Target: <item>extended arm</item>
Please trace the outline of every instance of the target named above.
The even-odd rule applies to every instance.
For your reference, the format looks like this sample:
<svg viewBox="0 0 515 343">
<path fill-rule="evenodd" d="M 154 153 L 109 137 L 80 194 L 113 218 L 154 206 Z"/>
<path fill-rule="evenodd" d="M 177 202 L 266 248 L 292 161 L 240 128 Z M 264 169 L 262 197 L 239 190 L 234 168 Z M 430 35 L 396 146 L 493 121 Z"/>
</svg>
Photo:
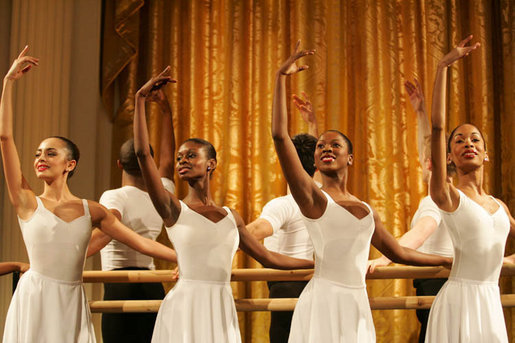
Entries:
<svg viewBox="0 0 515 343">
<path fill-rule="evenodd" d="M 407 80 L 404 85 L 407 92 L 409 96 L 410 102 L 416 114 L 418 127 L 417 134 L 417 143 L 419 159 L 420 164 L 423 169 L 425 165 L 424 147 L 425 141 L 430 137 L 431 133 L 431 129 L 428 117 L 426 110 L 425 101 L 424 95 L 420 84 L 417 79 L 414 84 Z"/>
<path fill-rule="evenodd" d="M 372 239 L 372 244 L 390 260 L 399 263 L 420 266 L 433 266 L 442 265 L 450 267 L 452 263 L 452 258 L 445 257 L 421 253 L 409 248 L 401 246 L 389 232 L 384 227 L 377 213 L 374 210 L 375 230 Z"/>
<path fill-rule="evenodd" d="M 15 144 L 13 136 L 13 108 L 12 104 L 13 90 L 14 83 L 33 67 L 38 65 L 38 59 L 25 55 L 28 50 L 27 45 L 12 65 L 10 69 L 4 78 L 2 95 L 0 103 L 0 140 L 4 172 L 8 192 L 10 200 L 15 208 L 17 213 L 22 219 L 26 219 L 37 207 L 35 196 L 22 175 L 21 166 L 18 153 Z"/>
<path fill-rule="evenodd" d="M 25 272 L 30 268 L 30 265 L 26 263 L 20 262 L 4 262 L 0 263 L 0 275 L 3 275 L 11 273 L 17 271 L 24 273 Z"/>
<path fill-rule="evenodd" d="M 107 245 L 112 239 L 109 235 L 105 234 L 101 229 L 95 228 L 92 233 L 87 252 L 87 258 L 97 253 Z M 115 209 L 108 209 L 117 219 L 121 221 L 121 215 L 119 211 Z"/>
<path fill-rule="evenodd" d="M 323 211 L 324 206 L 313 206 L 317 204 L 325 205 L 327 200 L 311 178 L 303 168 L 292 141 L 288 133 L 288 118 L 286 102 L 286 77 L 297 72 L 307 69 L 309 66 L 297 66 L 296 61 L 301 57 L 314 54 L 314 50 L 299 50 L 300 42 L 298 40 L 295 51 L 279 69 L 276 74 L 276 82 L 274 94 L 272 116 L 272 135 L 276 151 L 285 177 L 290 187 L 291 193 L 303 214 L 311 218 L 317 218 L 321 216 Z"/>
<path fill-rule="evenodd" d="M 244 222 L 237 212 L 232 211 L 237 223 L 240 239 L 240 247 L 244 252 L 252 257 L 262 264 L 265 267 L 279 269 L 307 269 L 315 267 L 313 261 L 294 258 L 279 254 L 268 250 L 253 236 L 250 233 L 246 228 Z"/>
<path fill-rule="evenodd" d="M 257 218 L 257 219 L 250 223 L 246 225 L 246 228 L 250 234 L 258 240 L 261 240 L 265 238 L 273 235 L 273 228 L 269 221 L 265 219 L 261 218 Z"/>
<path fill-rule="evenodd" d="M 140 236 L 132 230 L 121 223 L 111 212 L 101 205 L 95 202 L 89 201 L 90 208 L 93 224 L 106 234 L 133 249 L 143 254 L 156 258 L 173 262 L 177 262 L 177 259 L 175 251 L 151 239 Z"/>
<path fill-rule="evenodd" d="M 293 96 L 293 101 L 295 105 L 301 114 L 302 118 L 308 125 L 308 133 L 313 136 L 317 138 L 319 134 L 317 122 L 315 112 L 313 108 L 312 104 L 307 95 L 304 91 L 301 92 L 303 99 L 295 94 Z"/>
<path fill-rule="evenodd" d="M 134 132 L 134 147 L 147 189 L 155 208 L 162 218 L 166 226 L 172 226 L 175 222 L 180 212 L 180 205 L 179 201 L 176 197 L 165 190 L 160 178 L 160 174 L 150 153 L 149 142 L 145 113 L 145 98 L 149 95 L 151 91 L 156 90 L 163 86 L 168 82 L 173 82 L 168 74 L 170 67 L 167 67 L 162 73 L 148 81 L 135 95 Z"/>
<path fill-rule="evenodd" d="M 465 39 L 455 48 L 441 59 L 438 63 L 433 92 L 433 99 L 431 113 L 432 130 L 431 139 L 432 174 L 430 182 L 430 193 L 433 200 L 441 209 L 448 211 L 453 211 L 457 206 L 459 196 L 457 190 L 447 181 L 446 160 L 446 144 L 445 133 L 446 111 L 446 93 L 447 73 L 448 67 L 456 61 L 467 55 L 473 50 L 479 47 L 479 43 L 469 46 L 464 46 L 473 38 L 470 36 Z"/>
</svg>

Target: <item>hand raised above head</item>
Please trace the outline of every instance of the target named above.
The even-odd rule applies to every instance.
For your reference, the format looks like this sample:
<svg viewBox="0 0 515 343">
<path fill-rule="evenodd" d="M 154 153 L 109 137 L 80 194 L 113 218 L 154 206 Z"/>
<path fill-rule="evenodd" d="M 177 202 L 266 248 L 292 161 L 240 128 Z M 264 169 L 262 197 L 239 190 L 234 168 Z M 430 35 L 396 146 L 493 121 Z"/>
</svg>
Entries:
<svg viewBox="0 0 515 343">
<path fill-rule="evenodd" d="M 439 67 L 448 67 L 456 61 L 466 56 L 471 52 L 481 46 L 479 42 L 477 42 L 469 46 L 465 45 L 472 40 L 473 36 L 474 35 L 470 35 L 464 39 L 452 50 L 441 59 L 439 63 Z"/>
<path fill-rule="evenodd" d="M 25 56 L 29 48 L 27 44 L 19 55 L 14 61 L 4 79 L 11 80 L 18 80 L 34 66 L 38 66 L 39 59 L 29 56 Z"/>
<path fill-rule="evenodd" d="M 315 112 L 314 112 L 312 104 L 307 95 L 303 90 L 301 93 L 302 94 L 302 98 L 295 94 L 294 93 L 292 97 L 295 105 L 300 112 L 305 122 L 308 123 L 316 122 Z"/>
<path fill-rule="evenodd" d="M 297 66 L 296 61 L 302 57 L 309 55 L 313 55 L 315 52 L 315 50 L 300 50 L 300 40 L 298 40 L 296 44 L 295 50 L 291 56 L 287 59 L 279 69 L 278 73 L 282 75 L 290 75 L 301 71 L 309 68 L 308 65 Z"/>
<path fill-rule="evenodd" d="M 423 92 L 420 84 L 416 78 L 415 80 L 415 84 L 411 83 L 410 81 L 406 81 L 404 84 L 406 90 L 409 96 L 410 101 L 415 112 L 425 111 L 425 100 Z"/>
<path fill-rule="evenodd" d="M 141 97 L 145 97 L 149 96 L 152 92 L 156 92 L 160 90 L 164 86 L 168 83 L 175 83 L 177 80 L 172 79 L 169 73 L 171 68 L 168 65 L 159 75 L 153 77 L 138 90 L 137 95 Z"/>
</svg>

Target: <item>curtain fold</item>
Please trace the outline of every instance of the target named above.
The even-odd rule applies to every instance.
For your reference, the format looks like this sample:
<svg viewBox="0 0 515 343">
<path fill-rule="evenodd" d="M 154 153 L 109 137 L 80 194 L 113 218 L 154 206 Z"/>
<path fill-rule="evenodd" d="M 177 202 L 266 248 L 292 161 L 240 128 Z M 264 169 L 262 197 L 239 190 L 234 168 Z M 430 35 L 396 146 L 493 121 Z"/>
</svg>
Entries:
<svg viewBox="0 0 515 343">
<path fill-rule="evenodd" d="M 355 162 L 350 173 L 349 187 L 355 195 L 371 204 L 379 213 L 387 228 L 397 237 L 405 233 L 421 198 L 427 193 L 427 187 L 422 181 L 416 146 L 416 118 L 403 87 L 404 82 L 416 78 L 422 83 L 429 112 L 432 86 L 438 60 L 465 36 L 472 33 L 482 47 L 450 69 L 448 96 L 448 129 L 462 122 L 473 122 L 484 132 L 490 157 L 485 176 L 485 189 L 505 201 L 515 214 L 515 166 L 511 149 L 514 145 L 514 44 L 513 1 L 470 1 L 448 0 L 416 1 L 391 0 L 383 1 L 294 0 L 284 1 L 260 0 L 167 1 L 105 0 L 104 14 L 101 93 L 114 122 L 113 152 L 131 135 L 134 94 L 145 81 L 170 64 L 172 77 L 179 81 L 166 87 L 173 113 L 177 144 L 190 137 L 201 137 L 212 142 L 219 153 L 219 163 L 213 179 L 214 197 L 217 203 L 235 208 L 248 223 L 256 218 L 267 201 L 286 193 L 286 187 L 270 136 L 270 124 L 275 70 L 289 55 L 298 39 L 302 39 L 302 48 L 317 48 L 316 55 L 302 59 L 309 69 L 290 78 L 287 85 L 289 94 L 305 92 L 310 96 L 317 114 L 320 131 L 331 128 L 347 133 L 355 145 Z M 379 342 L 415 342 L 419 330 L 414 311 L 373 311 Z M 245 342 L 267 342 L 269 313 L 240 314 L 240 327 Z M 369 296 L 415 295 L 410 280 L 368 281 Z M 235 297 L 267 297 L 267 286 L 263 283 L 233 284 Z M 159 156 L 160 121 L 158 109 L 150 106 L 147 111 L 151 142 Z M 308 131 L 290 101 L 290 134 Z M 238 252 L 233 267 L 257 267 L 258 263 Z M 514 327 L 511 309 L 505 312 L 510 338 Z M 503 291 L 513 292 L 513 281 L 502 280 Z M 119 174 L 117 170 L 111 173 L 113 186 L 119 184 Z M 185 196 L 186 186 L 178 183 L 179 198 Z M 371 259 L 378 256 L 377 250 L 371 249 Z"/>
</svg>

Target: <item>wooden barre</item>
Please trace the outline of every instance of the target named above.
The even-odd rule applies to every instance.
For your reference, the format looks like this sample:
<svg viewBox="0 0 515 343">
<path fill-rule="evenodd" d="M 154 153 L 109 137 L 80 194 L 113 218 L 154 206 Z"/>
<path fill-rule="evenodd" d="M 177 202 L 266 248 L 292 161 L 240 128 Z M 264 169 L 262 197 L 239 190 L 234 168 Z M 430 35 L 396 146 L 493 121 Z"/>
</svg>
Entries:
<svg viewBox="0 0 515 343">
<path fill-rule="evenodd" d="M 128 313 L 157 312 L 161 304 L 161 300 L 118 300 L 114 301 L 89 301 L 90 307 L 92 313 Z M 412 309 L 426 309 L 430 308 L 435 296 L 401 296 L 399 297 L 375 297 L 369 299 L 372 310 Z M 264 298 L 259 299 L 235 299 L 236 309 L 241 312 L 260 311 L 293 311 L 297 300 L 296 298 L 278 298 L 274 299 Z M 501 299 L 503 307 L 515 307 L 515 294 L 502 294 Z"/>
<path fill-rule="evenodd" d="M 172 277 L 172 271 L 168 270 L 157 270 L 153 271 L 145 270 L 135 270 L 123 271 L 84 271 L 83 276 L 83 282 L 88 283 L 98 283 L 102 282 L 115 283 L 129 283 L 166 282 L 174 281 Z M 261 268 L 254 269 L 232 269 L 231 281 L 306 281 L 311 279 L 313 273 L 313 269 L 297 270 L 281 270 Z M 367 274 L 367 279 L 412 279 L 435 278 L 446 278 L 449 274 L 449 270 L 442 267 L 422 267 L 400 266 L 394 266 L 392 267 L 377 267 L 373 274 Z M 502 269 L 501 276 L 515 276 L 515 264 L 505 264 Z"/>
</svg>

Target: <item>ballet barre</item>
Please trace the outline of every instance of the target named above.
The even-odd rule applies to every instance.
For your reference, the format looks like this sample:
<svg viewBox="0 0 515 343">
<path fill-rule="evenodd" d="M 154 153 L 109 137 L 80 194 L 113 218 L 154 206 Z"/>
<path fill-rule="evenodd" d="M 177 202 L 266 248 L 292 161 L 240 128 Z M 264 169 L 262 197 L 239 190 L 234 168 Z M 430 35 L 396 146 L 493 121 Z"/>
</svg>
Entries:
<svg viewBox="0 0 515 343">
<path fill-rule="evenodd" d="M 83 282 L 88 283 L 137 283 L 160 282 L 170 282 L 174 281 L 171 270 L 131 270 L 127 271 L 84 271 L 83 276 Z M 255 269 L 232 269 L 231 281 L 306 281 L 310 280 L 313 274 L 313 269 L 299 270 L 281 270 L 261 268 Z M 442 267 L 423 267 L 401 266 L 392 266 L 390 267 L 377 267 L 373 274 L 367 274 L 366 279 L 412 279 L 435 278 L 447 278 L 449 274 L 450 270 Z M 515 264 L 504 264 L 500 276 L 515 276 Z"/>
<path fill-rule="evenodd" d="M 133 313 L 158 312 L 162 300 L 117 300 L 115 301 L 89 301 L 91 313 Z M 433 296 L 400 296 L 398 297 L 377 297 L 369 298 L 371 310 L 417 309 L 429 309 L 435 297 Z M 276 298 L 272 299 L 266 298 L 257 298 L 255 299 L 235 299 L 236 310 L 241 312 L 262 311 L 293 311 L 297 301 L 297 298 Z M 502 294 L 501 299 L 503 307 L 515 307 L 515 294 Z"/>
</svg>

